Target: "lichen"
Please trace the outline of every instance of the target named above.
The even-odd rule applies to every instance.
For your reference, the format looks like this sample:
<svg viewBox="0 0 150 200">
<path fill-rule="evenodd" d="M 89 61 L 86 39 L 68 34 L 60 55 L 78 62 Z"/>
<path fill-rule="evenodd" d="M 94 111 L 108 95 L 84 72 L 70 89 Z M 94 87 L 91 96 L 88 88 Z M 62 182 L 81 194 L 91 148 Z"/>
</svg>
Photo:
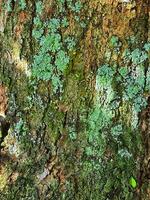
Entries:
<svg viewBox="0 0 150 200">
<path fill-rule="evenodd" d="M 112 4 L 111 1 L 77 1 L 71 0 L 39 1 L 34 2 L 28 1 L 6 1 L 5 6 L 8 14 L 3 46 L 4 51 L 8 49 L 10 53 L 4 53 L 0 74 L 1 80 L 9 87 L 9 107 L 11 126 L 8 136 L 5 140 L 5 152 L 14 159 L 9 162 L 10 172 L 16 170 L 17 178 L 11 183 L 12 175 L 9 181 L 4 178 L 4 185 L 8 182 L 4 190 L 5 197 L 0 193 L 0 199 L 39 199 L 65 199 L 92 199 L 96 200 L 117 199 L 131 200 L 136 198 L 136 192 L 139 186 L 137 182 L 136 188 L 133 179 L 138 182 L 138 175 L 140 167 L 139 158 L 142 154 L 142 146 L 139 127 L 140 113 L 146 108 L 150 90 L 150 72 L 148 64 L 149 43 L 144 43 L 142 34 L 144 29 L 141 22 L 146 19 L 139 14 L 146 12 L 141 8 L 135 9 L 135 2 L 116 2 Z M 24 30 L 18 37 L 15 33 L 16 28 L 15 24 L 19 21 L 20 12 L 26 15 L 27 23 L 20 22 Z M 27 70 L 31 71 L 30 76 L 24 76 Z M 135 19 L 137 10 L 141 11 Z M 7 139 L 13 141 L 8 144 Z M 13 38 L 6 41 L 9 36 Z M 28 13 L 24 12 L 27 7 Z"/>
<path fill-rule="evenodd" d="M 32 66 L 32 72 L 33 76 L 38 78 L 40 80 L 51 80 L 53 87 L 53 91 L 56 92 L 58 88 L 62 88 L 61 81 L 61 77 L 63 74 L 69 63 L 69 59 L 68 52 L 65 51 L 62 41 L 62 37 L 59 30 L 61 27 L 60 19 L 58 18 L 51 18 L 51 19 L 44 22 L 41 21 L 40 16 L 42 12 L 42 8 L 40 6 L 40 12 L 38 8 L 36 9 L 37 15 L 34 19 L 35 28 L 32 33 L 33 37 L 39 42 L 40 49 L 38 53 L 34 57 L 34 62 Z M 46 30 L 47 34 L 44 34 L 44 30 Z M 62 26 L 64 26 L 64 22 L 62 22 Z M 39 7 L 37 2 L 37 7 Z"/>
</svg>

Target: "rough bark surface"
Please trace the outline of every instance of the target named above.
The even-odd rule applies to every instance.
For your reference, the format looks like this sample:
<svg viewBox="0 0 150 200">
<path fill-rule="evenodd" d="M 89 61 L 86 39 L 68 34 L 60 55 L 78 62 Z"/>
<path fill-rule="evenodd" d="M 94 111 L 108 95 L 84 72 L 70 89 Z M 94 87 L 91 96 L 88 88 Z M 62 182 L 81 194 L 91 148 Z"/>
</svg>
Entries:
<svg viewBox="0 0 150 200">
<path fill-rule="evenodd" d="M 149 36 L 149 0 L 143 0 L 36 0 L 0 0 L 0 107 L 0 121 L 1 125 L 0 142 L 0 200 L 19 200 L 23 199 L 42 200 L 56 199 L 65 200 L 146 200 L 150 200 L 150 79 L 149 56 L 150 49 Z"/>
</svg>

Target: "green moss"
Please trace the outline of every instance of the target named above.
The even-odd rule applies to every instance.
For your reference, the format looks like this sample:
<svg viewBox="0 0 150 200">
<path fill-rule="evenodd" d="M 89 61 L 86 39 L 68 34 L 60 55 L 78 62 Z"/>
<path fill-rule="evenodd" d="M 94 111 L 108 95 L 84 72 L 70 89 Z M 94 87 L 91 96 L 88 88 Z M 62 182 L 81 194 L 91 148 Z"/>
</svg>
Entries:
<svg viewBox="0 0 150 200">
<path fill-rule="evenodd" d="M 20 176 L 17 180 L 15 184 L 12 186 L 11 184 L 10 188 L 9 186 L 5 192 L 5 196 L 1 198 L 4 199 L 11 199 L 9 200 L 16 199 L 16 200 L 23 199 L 29 199 L 34 200 L 38 199 L 38 194 L 37 189 L 34 185 L 34 183 L 33 179 L 29 178 L 22 177 Z"/>
</svg>

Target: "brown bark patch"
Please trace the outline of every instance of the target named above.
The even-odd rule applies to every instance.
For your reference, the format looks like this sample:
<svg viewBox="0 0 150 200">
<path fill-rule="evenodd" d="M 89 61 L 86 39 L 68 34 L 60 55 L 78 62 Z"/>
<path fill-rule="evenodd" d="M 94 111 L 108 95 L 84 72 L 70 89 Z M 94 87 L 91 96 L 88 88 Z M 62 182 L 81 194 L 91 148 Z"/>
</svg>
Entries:
<svg viewBox="0 0 150 200">
<path fill-rule="evenodd" d="M 0 115 L 5 116 L 7 109 L 7 101 L 8 101 L 6 93 L 7 91 L 6 87 L 2 85 L 0 85 Z"/>
<path fill-rule="evenodd" d="M 22 10 L 19 14 L 19 22 L 23 23 L 27 21 L 26 20 L 28 19 L 27 13 L 23 11 Z"/>
</svg>

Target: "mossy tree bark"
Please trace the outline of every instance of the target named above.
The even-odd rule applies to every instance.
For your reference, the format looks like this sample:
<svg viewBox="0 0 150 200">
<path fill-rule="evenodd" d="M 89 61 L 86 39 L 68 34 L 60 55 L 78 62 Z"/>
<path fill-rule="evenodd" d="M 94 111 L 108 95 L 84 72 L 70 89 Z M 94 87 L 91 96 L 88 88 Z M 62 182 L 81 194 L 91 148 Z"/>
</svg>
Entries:
<svg viewBox="0 0 150 200">
<path fill-rule="evenodd" d="M 25 199 L 42 200 L 51 199 L 104 200 L 109 199 L 117 200 L 150 199 L 150 191 L 149 186 L 150 172 L 150 118 L 149 114 L 150 104 L 150 69 L 148 65 L 148 58 L 150 47 L 148 25 L 149 21 L 148 0 L 138 0 L 134 1 L 126 0 L 45 0 L 41 1 L 29 0 L 0 0 L 0 44 L 1 50 L 0 79 L 1 83 L 0 88 L 1 144 L 0 179 L 0 199 L 16 200 Z"/>
</svg>

